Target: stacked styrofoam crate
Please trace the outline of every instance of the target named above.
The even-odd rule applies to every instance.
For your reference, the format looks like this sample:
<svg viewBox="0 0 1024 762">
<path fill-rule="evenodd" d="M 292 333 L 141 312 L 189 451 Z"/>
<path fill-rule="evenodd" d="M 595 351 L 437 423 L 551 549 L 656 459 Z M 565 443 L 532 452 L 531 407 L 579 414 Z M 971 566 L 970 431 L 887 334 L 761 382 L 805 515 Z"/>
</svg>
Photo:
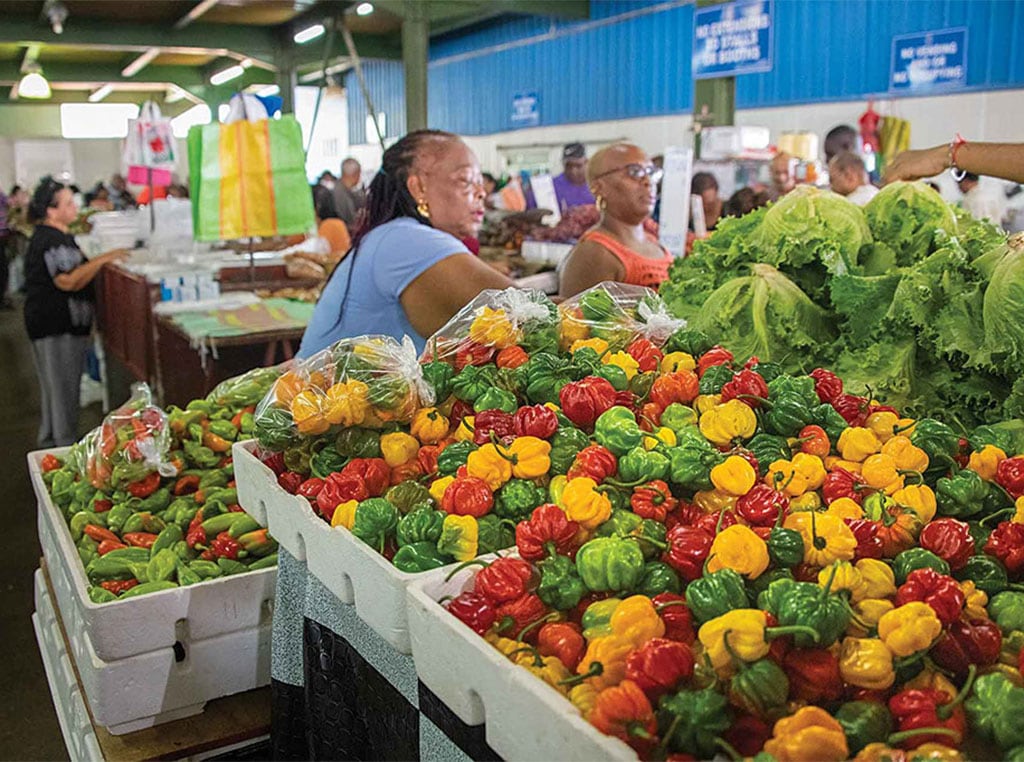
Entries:
<svg viewBox="0 0 1024 762">
<path fill-rule="evenodd" d="M 49 452 L 62 457 L 67 450 L 37 451 L 28 455 L 29 472 L 37 495 L 39 536 L 54 592 L 54 602 L 63 621 L 75 663 L 95 722 L 118 735 L 201 712 L 206 701 L 267 685 L 270 679 L 271 618 L 276 579 L 276 569 L 258 570 L 110 603 L 94 604 L 88 596 L 88 580 L 64 518 L 51 499 L 42 478 L 39 461 Z"/>
<path fill-rule="evenodd" d="M 408 587 L 408 623 L 414 663 L 419 679 L 464 722 L 470 725 L 485 724 L 486 741 L 504 760 L 636 760 L 636 753 L 620 740 L 603 734 L 587 722 L 563 695 L 524 668 L 514 664 L 481 637 L 445 610 L 437 601 L 446 596 L 457 596 L 470 587 L 479 569 L 466 568 L 448 578 L 448 572 L 431 571 Z"/>
<path fill-rule="evenodd" d="M 307 499 L 289 494 L 280 487 L 273 472 L 254 455 L 255 441 L 235 443 L 233 451 L 237 487 L 242 504 L 254 506 L 250 514 L 255 517 L 266 516 L 266 526 L 281 546 L 297 559 L 305 562 L 309 570 L 343 603 L 354 605 L 357 615 L 399 652 L 406 654 L 411 652 L 406 615 L 406 587 L 423 573 L 405 573 L 398 570 L 386 559 L 342 527 L 333 528 L 314 513 Z"/>
</svg>

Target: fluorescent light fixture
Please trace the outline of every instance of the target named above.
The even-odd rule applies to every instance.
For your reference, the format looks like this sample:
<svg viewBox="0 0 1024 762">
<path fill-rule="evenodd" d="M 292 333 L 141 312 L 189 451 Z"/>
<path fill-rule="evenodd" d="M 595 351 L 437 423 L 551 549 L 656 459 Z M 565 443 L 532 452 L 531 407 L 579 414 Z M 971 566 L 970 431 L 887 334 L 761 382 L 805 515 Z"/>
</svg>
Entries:
<svg viewBox="0 0 1024 762">
<path fill-rule="evenodd" d="M 67 103 L 61 105 L 60 110 L 62 138 L 71 139 L 124 138 L 128 132 L 128 120 L 138 118 L 139 108 L 137 104 L 111 103 Z"/>
<path fill-rule="evenodd" d="M 88 96 L 88 101 L 91 103 L 97 103 L 103 100 L 113 92 L 113 85 L 109 83 L 102 86 Z"/>
<path fill-rule="evenodd" d="M 280 88 L 277 84 L 266 86 L 257 91 L 256 94 L 261 97 L 266 97 L 278 95 L 280 92 Z"/>
<path fill-rule="evenodd" d="M 19 98 L 34 99 L 47 99 L 51 97 L 51 89 L 49 83 L 41 73 L 37 66 L 29 70 L 21 79 L 17 85 Z"/>
<path fill-rule="evenodd" d="M 177 85 L 171 85 L 168 89 L 165 98 L 166 103 L 171 104 L 184 99 L 187 95 L 186 91 Z"/>
<path fill-rule="evenodd" d="M 211 112 L 209 106 L 205 104 L 198 104 L 171 120 L 172 129 L 175 136 L 180 139 L 186 138 L 191 127 L 195 125 L 202 125 L 210 123 L 211 119 Z"/>
<path fill-rule="evenodd" d="M 160 54 L 161 49 L 157 47 L 151 47 L 124 68 L 121 73 L 123 77 L 128 78 L 134 77 L 137 74 Z"/>
<path fill-rule="evenodd" d="M 300 31 L 294 34 L 293 39 L 296 44 L 303 44 L 309 42 L 318 38 L 325 33 L 325 26 L 322 24 L 316 24 Z"/>
<path fill-rule="evenodd" d="M 239 65 L 244 69 L 249 69 L 253 64 L 253 60 L 250 58 L 244 58 Z"/>
<path fill-rule="evenodd" d="M 243 75 L 245 68 L 237 64 L 215 73 L 211 76 L 210 81 L 212 85 L 217 86 L 221 85 L 238 78 Z"/>
<path fill-rule="evenodd" d="M 361 2 L 356 8 L 356 14 L 360 16 L 364 16 L 372 14 L 374 11 L 374 7 L 372 3 L 368 2 Z"/>
</svg>

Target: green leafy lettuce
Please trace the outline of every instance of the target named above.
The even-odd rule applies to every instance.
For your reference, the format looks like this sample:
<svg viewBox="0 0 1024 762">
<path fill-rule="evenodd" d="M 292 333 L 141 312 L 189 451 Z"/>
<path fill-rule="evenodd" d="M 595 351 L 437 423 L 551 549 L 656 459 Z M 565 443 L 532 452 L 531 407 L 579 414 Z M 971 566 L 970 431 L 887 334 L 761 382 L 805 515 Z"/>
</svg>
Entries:
<svg viewBox="0 0 1024 762">
<path fill-rule="evenodd" d="M 950 236 L 957 233 L 957 221 L 952 210 L 935 190 L 922 182 L 894 182 L 882 189 L 863 209 L 872 235 L 876 240 L 882 241 L 895 252 L 898 265 L 909 265 L 925 257 L 930 253 L 935 232 L 940 229 Z"/>
</svg>

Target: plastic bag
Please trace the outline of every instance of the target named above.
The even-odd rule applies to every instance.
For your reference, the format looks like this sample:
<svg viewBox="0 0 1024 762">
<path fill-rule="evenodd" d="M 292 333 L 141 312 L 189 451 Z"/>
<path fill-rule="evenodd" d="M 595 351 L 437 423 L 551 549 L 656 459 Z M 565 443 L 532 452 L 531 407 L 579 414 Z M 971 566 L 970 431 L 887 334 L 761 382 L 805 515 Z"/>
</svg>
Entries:
<svg viewBox="0 0 1024 762">
<path fill-rule="evenodd" d="M 412 341 L 406 336 L 400 344 L 389 336 L 365 336 L 339 341 L 330 347 L 295 365 L 279 377 L 256 408 L 254 434 L 261 447 L 273 451 L 281 451 L 307 438 L 351 427 L 381 428 L 390 423 L 409 423 L 418 407 L 434 404 L 433 391 L 424 378 Z"/>
<path fill-rule="evenodd" d="M 421 359 L 422 363 L 437 360 L 453 365 L 458 371 L 467 365 L 478 365 L 492 361 L 499 351 L 515 346 L 521 347 L 528 355 L 540 351 L 556 352 L 558 347 L 558 312 L 556 306 L 543 292 L 532 289 L 509 288 L 504 290 L 486 289 L 465 306 L 429 339 Z"/>
<path fill-rule="evenodd" d="M 151 389 L 144 382 L 132 385 L 132 394 L 127 402 L 107 415 L 102 424 L 83 438 L 84 454 L 84 467 L 82 474 L 97 489 L 107 492 L 123 488 L 155 472 L 167 478 L 176 475 L 177 469 L 168 458 L 171 440 L 166 412 L 153 404 Z"/>
<path fill-rule="evenodd" d="M 570 350 L 580 342 L 595 340 L 601 351 L 621 351 L 638 338 L 646 338 L 659 348 L 675 330 L 686 325 L 685 321 L 670 315 L 665 304 L 654 290 L 644 287 L 606 281 L 592 287 L 559 305 L 560 325 L 560 345 L 563 350 Z"/>
<path fill-rule="evenodd" d="M 223 381 L 219 384 L 207 395 L 206 400 L 219 407 L 240 408 L 257 405 L 267 393 L 274 383 L 291 363 L 285 363 L 277 366 L 256 368 L 241 375 Z"/>
</svg>

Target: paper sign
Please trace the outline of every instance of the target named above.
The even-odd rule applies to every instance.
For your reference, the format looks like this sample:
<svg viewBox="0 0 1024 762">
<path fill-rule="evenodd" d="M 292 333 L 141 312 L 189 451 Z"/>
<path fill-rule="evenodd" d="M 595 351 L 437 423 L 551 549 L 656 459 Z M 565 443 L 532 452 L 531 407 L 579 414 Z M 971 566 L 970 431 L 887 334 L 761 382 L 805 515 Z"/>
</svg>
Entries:
<svg viewBox="0 0 1024 762">
<path fill-rule="evenodd" d="M 559 205 L 551 174 L 532 175 L 530 182 L 537 208 L 551 210 L 551 214 L 544 217 L 543 223 L 549 225 L 556 225 L 561 219 Z"/>
<path fill-rule="evenodd" d="M 690 209 L 690 187 L 693 159 L 693 152 L 691 148 L 668 147 L 664 153 L 663 176 L 661 194 L 659 231 L 659 242 L 675 256 L 684 256 Z"/>
<path fill-rule="evenodd" d="M 692 64 L 693 78 L 698 79 L 768 71 L 772 70 L 772 27 L 773 7 L 772 0 L 740 0 L 735 2 L 696 9 L 695 15 Z"/>
<path fill-rule="evenodd" d="M 924 92 L 965 86 L 967 82 L 966 74 L 967 28 L 954 28 L 893 37 L 890 77 L 890 91 L 903 93 Z"/>
<path fill-rule="evenodd" d="M 540 125 L 540 98 L 537 92 L 515 93 L 512 101 L 511 124 L 513 128 L 534 127 Z"/>
</svg>

